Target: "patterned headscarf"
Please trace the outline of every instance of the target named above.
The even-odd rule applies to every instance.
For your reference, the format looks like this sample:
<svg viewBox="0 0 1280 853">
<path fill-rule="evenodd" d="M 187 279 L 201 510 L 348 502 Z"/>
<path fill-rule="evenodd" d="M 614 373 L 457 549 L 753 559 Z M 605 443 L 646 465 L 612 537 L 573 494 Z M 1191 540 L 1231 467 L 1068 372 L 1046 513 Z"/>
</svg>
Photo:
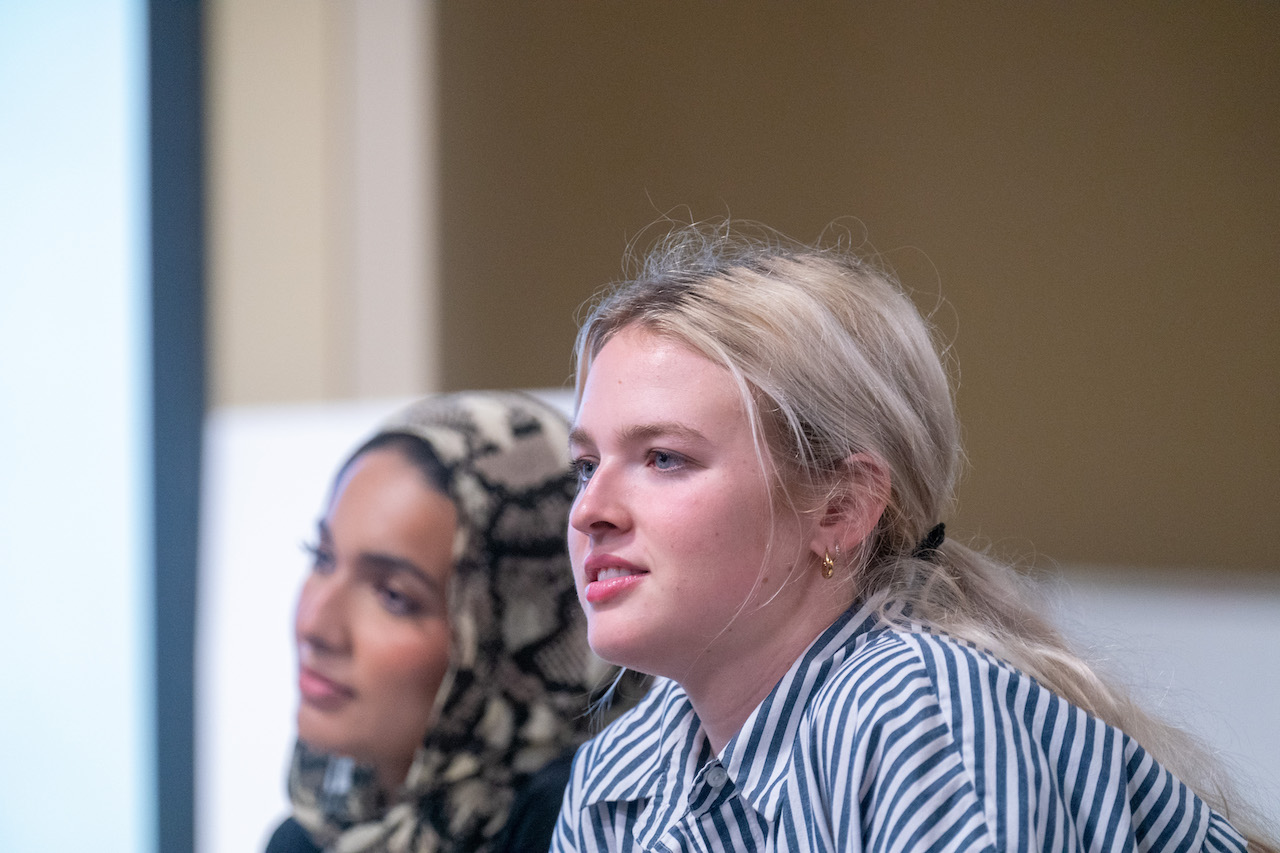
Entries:
<svg viewBox="0 0 1280 853">
<path fill-rule="evenodd" d="M 438 695 L 436 719 L 417 752 L 404 785 L 391 802 L 380 802 L 372 772 L 344 758 L 317 753 L 298 742 L 288 782 L 295 817 L 320 844 L 339 853 L 373 850 L 412 853 L 482 850 L 504 824 L 517 788 L 546 762 L 589 737 L 591 694 L 607 682 L 610 669 L 588 650 L 584 617 L 577 601 L 565 543 L 568 514 L 575 488 L 567 457 L 567 424 L 561 414 L 531 396 L 502 392 L 470 392 L 425 398 L 393 416 L 376 434 L 407 434 L 425 441 L 441 464 L 447 477 L 447 495 L 457 507 L 459 524 L 453 550 L 455 565 L 448 589 L 452 635 L 450 667 Z"/>
</svg>

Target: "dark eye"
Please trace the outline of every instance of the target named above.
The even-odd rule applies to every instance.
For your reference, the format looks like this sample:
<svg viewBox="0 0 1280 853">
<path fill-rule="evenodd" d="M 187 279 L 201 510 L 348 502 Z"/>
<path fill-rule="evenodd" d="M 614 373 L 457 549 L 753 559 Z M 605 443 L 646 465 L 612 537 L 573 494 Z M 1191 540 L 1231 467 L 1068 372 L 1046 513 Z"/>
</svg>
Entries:
<svg viewBox="0 0 1280 853">
<path fill-rule="evenodd" d="M 334 558 L 332 552 L 326 547 L 322 545 L 308 543 L 303 546 L 305 551 L 311 555 L 312 565 L 312 571 L 318 573 L 326 573 L 332 570 L 334 563 Z"/>
<path fill-rule="evenodd" d="M 421 609 L 417 600 L 394 587 L 390 584 L 382 584 L 378 589 L 378 595 L 385 609 L 395 615 L 413 615 Z"/>
<path fill-rule="evenodd" d="M 572 467 L 580 486 L 585 484 L 593 475 L 598 463 L 594 461 L 586 459 L 577 459 L 572 462 Z"/>
</svg>

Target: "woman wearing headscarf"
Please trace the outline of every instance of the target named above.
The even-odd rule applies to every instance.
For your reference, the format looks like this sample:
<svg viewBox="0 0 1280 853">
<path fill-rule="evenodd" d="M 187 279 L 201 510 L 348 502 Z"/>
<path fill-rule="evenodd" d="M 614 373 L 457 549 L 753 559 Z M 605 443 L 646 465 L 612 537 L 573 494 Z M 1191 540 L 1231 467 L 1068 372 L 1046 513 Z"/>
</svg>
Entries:
<svg viewBox="0 0 1280 853">
<path fill-rule="evenodd" d="M 339 468 L 318 532 L 313 567 L 299 595 L 295 626 L 299 668 L 298 738 L 288 783 L 294 813 L 274 834 L 267 851 L 312 850 L 427 852 L 547 848 L 573 748 L 589 736 L 591 693 L 608 680 L 608 668 L 589 652 L 565 547 L 567 516 L 576 486 L 568 465 L 566 420 L 534 397 L 516 393 L 474 392 L 425 398 L 394 415 Z"/>
</svg>

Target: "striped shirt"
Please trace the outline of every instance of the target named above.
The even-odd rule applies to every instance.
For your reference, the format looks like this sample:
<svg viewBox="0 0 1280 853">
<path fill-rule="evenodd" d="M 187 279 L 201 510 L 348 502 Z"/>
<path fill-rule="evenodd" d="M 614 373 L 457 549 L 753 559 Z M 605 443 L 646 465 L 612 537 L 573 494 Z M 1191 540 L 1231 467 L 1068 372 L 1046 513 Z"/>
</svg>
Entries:
<svg viewBox="0 0 1280 853">
<path fill-rule="evenodd" d="M 848 611 L 808 648 L 719 755 L 714 755 L 686 694 L 676 683 L 660 678 L 642 702 L 578 750 L 551 851 L 894 851 L 1226 851 L 1244 853 L 1246 844 L 1237 832 L 1123 732 L 1101 722 L 1001 661 L 963 642 L 927 632 L 907 633 L 890 629 L 872 613 Z"/>
</svg>

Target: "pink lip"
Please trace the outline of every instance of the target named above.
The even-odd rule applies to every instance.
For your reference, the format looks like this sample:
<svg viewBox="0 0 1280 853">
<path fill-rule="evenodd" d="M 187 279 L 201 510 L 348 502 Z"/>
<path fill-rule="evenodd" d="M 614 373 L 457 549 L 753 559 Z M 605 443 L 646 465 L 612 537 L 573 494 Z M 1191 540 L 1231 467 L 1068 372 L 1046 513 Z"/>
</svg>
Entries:
<svg viewBox="0 0 1280 853">
<path fill-rule="evenodd" d="M 608 554 L 594 555 L 585 562 L 584 573 L 587 582 L 583 592 L 588 603 L 595 604 L 602 604 L 617 597 L 638 584 L 647 576 L 648 572 L 626 561 Z M 599 581 L 599 574 L 606 569 L 623 569 L 631 573 L 626 575 Z"/>
<path fill-rule="evenodd" d="M 298 683 L 300 695 L 303 702 L 323 710 L 334 710 L 355 696 L 355 691 L 304 666 L 299 669 Z"/>
</svg>

